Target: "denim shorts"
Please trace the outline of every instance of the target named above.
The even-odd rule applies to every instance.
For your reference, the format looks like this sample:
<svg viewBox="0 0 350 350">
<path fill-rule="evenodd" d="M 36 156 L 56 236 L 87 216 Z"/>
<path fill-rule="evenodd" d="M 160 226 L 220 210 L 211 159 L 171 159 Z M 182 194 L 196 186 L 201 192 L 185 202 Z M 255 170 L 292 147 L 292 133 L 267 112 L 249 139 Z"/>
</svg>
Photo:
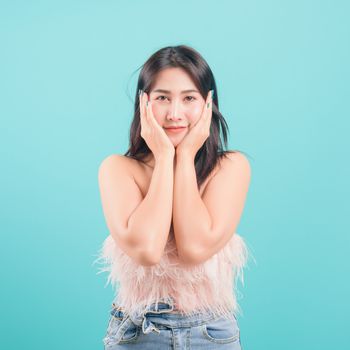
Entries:
<svg viewBox="0 0 350 350">
<path fill-rule="evenodd" d="M 130 349 L 157 350 L 204 349 L 221 349 L 242 350 L 240 338 L 240 332 L 236 317 L 232 312 L 232 319 L 200 313 L 190 316 L 186 316 L 179 313 L 169 312 L 173 310 L 170 304 L 163 302 L 159 302 L 157 309 L 154 304 L 140 315 L 130 315 L 126 313 L 113 302 L 106 334 L 103 340 L 105 350 Z"/>
</svg>

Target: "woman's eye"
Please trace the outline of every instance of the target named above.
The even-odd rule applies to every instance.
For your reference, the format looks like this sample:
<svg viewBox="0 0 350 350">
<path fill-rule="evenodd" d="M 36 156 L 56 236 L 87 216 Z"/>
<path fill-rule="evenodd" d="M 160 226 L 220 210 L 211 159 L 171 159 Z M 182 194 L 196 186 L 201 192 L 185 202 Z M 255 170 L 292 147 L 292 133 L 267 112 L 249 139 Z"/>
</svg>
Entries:
<svg viewBox="0 0 350 350">
<path fill-rule="evenodd" d="M 192 96 L 186 96 L 186 98 L 189 98 L 189 101 L 193 101 L 196 99 Z M 162 98 L 164 97 L 167 98 L 166 96 L 162 95 L 160 96 L 159 96 L 155 99 L 160 100 L 158 99 L 163 100 Z"/>
<path fill-rule="evenodd" d="M 163 96 L 159 96 L 155 99 L 159 100 L 157 99 L 164 97 L 167 97 L 165 96 L 161 95 Z"/>
</svg>

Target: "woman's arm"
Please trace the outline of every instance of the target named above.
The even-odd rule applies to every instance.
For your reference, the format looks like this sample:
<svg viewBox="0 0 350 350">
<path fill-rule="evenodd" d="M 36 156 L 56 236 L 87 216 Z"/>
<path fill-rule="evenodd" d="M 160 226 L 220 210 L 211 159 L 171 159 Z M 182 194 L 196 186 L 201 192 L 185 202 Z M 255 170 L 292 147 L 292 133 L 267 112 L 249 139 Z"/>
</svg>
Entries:
<svg viewBox="0 0 350 350">
<path fill-rule="evenodd" d="M 118 245 L 122 249 L 132 258 L 140 264 L 145 265 L 152 265 L 158 262 L 163 254 L 170 228 L 172 215 L 173 177 L 173 156 L 164 154 L 156 160 L 148 192 L 144 199 L 130 172 L 125 159 L 118 155 L 107 157 L 101 164 L 99 171 L 99 181 L 101 197 L 105 219 L 111 235 Z"/>
<path fill-rule="evenodd" d="M 197 188 L 197 183 L 193 157 L 184 156 L 178 156 L 175 168 L 175 177 L 173 215 L 174 233 L 179 254 L 180 260 L 188 264 L 196 264 L 204 262 L 219 251 L 231 238 L 235 232 L 240 220 L 243 210 L 250 182 L 251 171 L 248 159 L 242 153 L 228 154 L 228 159 L 223 159 L 221 168 L 211 179 L 207 185 L 202 198 Z"/>
<path fill-rule="evenodd" d="M 132 214 L 128 220 L 129 236 L 130 242 L 142 245 L 145 252 L 147 252 L 148 260 L 152 263 L 158 263 L 163 253 L 167 241 L 172 219 L 173 180 L 173 155 L 166 156 L 166 155 L 156 160 L 151 180 L 148 191 L 142 202 Z"/>
</svg>

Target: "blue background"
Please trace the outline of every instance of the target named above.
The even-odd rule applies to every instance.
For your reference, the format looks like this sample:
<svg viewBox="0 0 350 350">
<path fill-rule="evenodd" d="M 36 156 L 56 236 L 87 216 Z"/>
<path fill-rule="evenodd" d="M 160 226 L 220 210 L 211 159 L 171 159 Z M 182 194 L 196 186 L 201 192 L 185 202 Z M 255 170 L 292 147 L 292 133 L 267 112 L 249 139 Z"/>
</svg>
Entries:
<svg viewBox="0 0 350 350">
<path fill-rule="evenodd" d="M 349 3 L 345 1 L 173 1 L 1 1 L 0 15 L 1 29 L 0 82 L 1 148 L 1 349 L 101 349 L 113 293 L 110 287 L 104 289 L 106 274 L 96 274 L 97 266 L 92 263 L 101 244 L 108 234 L 99 197 L 97 174 L 99 163 L 109 154 L 126 152 L 139 68 L 153 52 L 167 45 L 187 44 L 198 50 L 212 67 L 217 83 L 220 108 L 230 127 L 230 147 L 246 151 L 251 157 L 252 179 L 244 213 L 238 229 L 253 252 L 256 261 L 247 266 L 239 302 L 244 314 L 239 317 L 242 344 L 245 350 L 344 349 L 350 342 L 348 327 L 350 285 L 348 256 L 350 243 L 349 216 L 349 52 Z"/>
</svg>

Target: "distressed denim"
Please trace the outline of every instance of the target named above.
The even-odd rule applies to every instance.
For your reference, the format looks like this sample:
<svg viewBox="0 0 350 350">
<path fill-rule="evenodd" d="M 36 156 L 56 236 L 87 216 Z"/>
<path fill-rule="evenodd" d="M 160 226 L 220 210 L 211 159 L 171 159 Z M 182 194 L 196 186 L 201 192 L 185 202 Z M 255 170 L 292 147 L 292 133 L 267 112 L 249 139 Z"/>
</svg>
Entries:
<svg viewBox="0 0 350 350">
<path fill-rule="evenodd" d="M 240 332 L 236 318 L 233 314 L 232 320 L 221 317 L 216 317 L 210 314 L 205 314 L 199 313 L 192 316 L 185 316 L 178 313 L 168 313 L 174 309 L 169 303 L 159 302 L 157 309 L 155 304 L 140 315 L 128 315 L 113 302 L 106 334 L 103 340 L 105 350 L 131 349 L 154 350 L 187 350 L 203 349 L 201 350 L 219 349 L 242 350 L 240 338 Z"/>
</svg>

